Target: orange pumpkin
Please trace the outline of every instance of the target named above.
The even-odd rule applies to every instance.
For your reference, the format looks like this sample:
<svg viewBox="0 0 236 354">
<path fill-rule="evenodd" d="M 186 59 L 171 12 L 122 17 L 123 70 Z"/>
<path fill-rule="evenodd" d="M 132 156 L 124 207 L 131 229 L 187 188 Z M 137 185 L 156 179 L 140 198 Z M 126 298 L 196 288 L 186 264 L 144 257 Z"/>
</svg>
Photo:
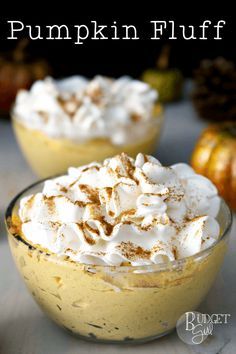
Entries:
<svg viewBox="0 0 236 354">
<path fill-rule="evenodd" d="M 205 129 L 199 139 L 192 154 L 191 163 L 192 166 L 197 173 L 204 175 L 210 179 L 217 187 L 221 196 L 226 200 L 232 209 L 236 210 L 236 122 L 228 122 L 216 125 L 212 125 Z"/>
<path fill-rule="evenodd" d="M 29 41 L 26 39 L 22 39 L 18 44 L 16 48 L 11 52 L 0 55 L 0 113 L 6 114 L 10 111 L 12 103 L 13 103 L 18 90 L 21 89 L 28 89 L 35 80 L 43 79 L 46 75 L 50 74 L 51 70 L 47 62 L 43 59 L 32 59 L 29 54 L 29 47 L 28 49 Z"/>
</svg>

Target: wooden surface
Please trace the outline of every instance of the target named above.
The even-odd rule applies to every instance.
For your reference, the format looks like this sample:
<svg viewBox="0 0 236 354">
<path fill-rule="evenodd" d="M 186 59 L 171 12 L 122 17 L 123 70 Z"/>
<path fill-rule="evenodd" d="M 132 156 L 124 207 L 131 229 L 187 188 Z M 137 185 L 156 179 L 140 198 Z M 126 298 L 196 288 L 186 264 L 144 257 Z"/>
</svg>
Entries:
<svg viewBox="0 0 236 354">
<path fill-rule="evenodd" d="M 120 346 L 88 343 L 73 337 L 62 330 L 45 317 L 28 293 L 18 274 L 10 254 L 6 239 L 6 234 L 3 222 L 3 214 L 8 203 L 20 190 L 37 179 L 30 170 L 17 147 L 9 121 L 0 120 L 0 212 L 1 222 L 0 227 L 1 231 L 0 238 L 0 354 L 68 354 L 99 353 L 104 354 L 109 353 L 113 354 L 117 353 L 178 354 L 196 353 L 219 354 L 236 354 L 236 235 L 235 220 L 228 253 L 222 270 L 213 288 L 201 307 L 201 311 L 207 313 L 231 313 L 229 325 L 218 325 L 209 339 L 200 346 L 188 346 L 179 340 L 175 333 L 156 341 L 147 344 L 135 346 Z M 160 146 L 156 155 L 165 164 L 188 160 L 196 138 L 205 124 L 197 118 L 189 101 L 186 100 L 176 104 L 169 105 L 166 110 L 166 120 Z"/>
</svg>

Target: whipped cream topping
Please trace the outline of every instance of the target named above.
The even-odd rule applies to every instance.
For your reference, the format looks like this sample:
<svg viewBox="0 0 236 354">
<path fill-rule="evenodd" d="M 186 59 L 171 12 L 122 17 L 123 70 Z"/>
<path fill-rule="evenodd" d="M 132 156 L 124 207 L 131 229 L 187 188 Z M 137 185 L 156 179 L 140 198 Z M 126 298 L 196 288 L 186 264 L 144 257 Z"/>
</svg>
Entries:
<svg viewBox="0 0 236 354">
<path fill-rule="evenodd" d="M 42 81 L 36 81 L 29 91 L 22 90 L 18 93 L 13 111 L 14 117 L 29 128 L 42 131 L 51 137 L 58 138 L 66 138 L 77 141 L 84 141 L 95 138 L 108 138 L 113 144 L 118 145 L 129 143 L 131 139 L 141 139 L 153 127 L 150 127 L 153 117 L 153 110 L 157 95 L 156 91 L 152 90 L 149 85 L 140 81 L 125 76 L 118 79 L 112 79 L 100 76 L 96 76 L 90 81 L 80 76 L 75 76 L 62 80 L 55 80 L 49 77 Z"/>
<path fill-rule="evenodd" d="M 87 264 L 104 265 L 119 265 L 128 263 L 132 265 L 147 265 L 171 261 L 193 255 L 210 246 L 219 238 L 220 230 L 216 217 L 219 211 L 220 201 L 215 186 L 206 178 L 195 173 L 191 167 L 182 163 L 165 167 L 154 157 L 138 154 L 135 160 L 123 153 L 110 159 L 106 159 L 103 164 L 94 163 L 78 168 L 69 168 L 67 175 L 46 181 L 42 192 L 25 197 L 21 200 L 19 214 L 22 224 L 22 232 L 29 241 L 59 255 L 69 256 L 72 260 Z"/>
</svg>

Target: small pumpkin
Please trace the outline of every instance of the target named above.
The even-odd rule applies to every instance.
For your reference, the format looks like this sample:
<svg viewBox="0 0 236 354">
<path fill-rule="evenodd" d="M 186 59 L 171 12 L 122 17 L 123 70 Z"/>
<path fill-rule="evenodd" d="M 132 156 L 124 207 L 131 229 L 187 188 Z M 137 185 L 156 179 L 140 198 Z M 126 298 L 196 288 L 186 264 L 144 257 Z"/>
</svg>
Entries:
<svg viewBox="0 0 236 354">
<path fill-rule="evenodd" d="M 29 57 L 29 53 L 28 49 L 29 41 L 26 39 L 21 40 L 13 51 L 0 55 L 0 112 L 4 114 L 9 113 L 11 106 L 14 101 L 16 94 L 19 89 L 29 89 L 29 88 L 35 80 L 39 80 L 42 79 L 51 72 L 50 68 L 48 64 L 45 60 L 41 59 L 33 59 Z"/>
<path fill-rule="evenodd" d="M 210 179 L 217 187 L 221 196 L 226 200 L 231 208 L 236 211 L 236 122 L 226 122 L 221 124 L 211 125 L 204 130 L 197 143 L 193 152 L 191 160 L 191 165 L 197 173 L 204 175 Z"/>
<path fill-rule="evenodd" d="M 170 61 L 170 51 L 171 49 L 169 45 L 163 47 L 160 55 L 157 60 L 156 64 L 156 68 L 151 68 L 144 71 L 142 75 L 142 80 L 147 83 L 152 87 L 157 90 L 159 96 L 158 97 L 159 101 L 163 103 L 175 101 L 181 98 L 183 87 L 183 75 L 179 69 L 170 67 L 169 63 Z"/>
</svg>

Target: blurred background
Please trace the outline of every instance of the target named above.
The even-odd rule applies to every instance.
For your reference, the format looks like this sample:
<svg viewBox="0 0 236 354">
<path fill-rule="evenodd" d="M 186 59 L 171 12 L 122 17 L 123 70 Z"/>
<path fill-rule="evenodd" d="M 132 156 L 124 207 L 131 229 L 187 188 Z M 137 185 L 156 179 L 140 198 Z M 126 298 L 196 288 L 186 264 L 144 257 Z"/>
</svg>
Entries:
<svg viewBox="0 0 236 354">
<path fill-rule="evenodd" d="M 55 77 L 69 75 L 77 73 L 90 77 L 98 73 L 105 75 L 117 77 L 124 74 L 128 74 L 134 77 L 139 77 L 144 70 L 148 67 L 153 67 L 162 47 L 166 40 L 152 41 L 147 38 L 147 34 L 151 34 L 149 20 L 175 20 L 176 24 L 197 25 L 201 24 L 203 20 L 209 19 L 214 22 L 223 19 L 227 22 L 223 32 L 224 37 L 223 41 L 210 39 L 206 41 L 202 40 L 177 40 L 169 41 L 171 45 L 172 49 L 170 65 L 177 67 L 183 72 L 185 76 L 192 76 L 193 69 L 198 65 L 200 60 L 204 58 L 214 58 L 217 56 L 223 56 L 229 59 L 236 60 L 236 48 L 234 44 L 235 24 L 231 16 L 222 14 L 218 15 L 203 15 L 191 14 L 179 16 L 174 16 L 170 14 L 162 15 L 157 11 L 149 9 L 149 14 L 145 14 L 145 7 L 141 16 L 135 12 L 131 15 L 101 15 L 94 14 L 86 15 L 81 14 L 61 16 L 54 15 L 47 18 L 44 13 L 43 18 L 30 16 L 9 16 L 1 17 L 0 28 L 1 32 L 0 43 L 0 49 L 1 53 L 13 49 L 16 45 L 16 40 L 6 40 L 4 37 L 9 27 L 5 24 L 7 20 L 19 20 L 27 24 L 35 25 L 52 24 L 65 24 L 69 26 L 76 24 L 87 24 L 91 20 L 96 20 L 101 24 L 111 24 L 115 20 L 121 24 L 133 24 L 137 27 L 142 39 L 135 41 L 118 41 L 106 40 L 102 41 L 88 40 L 82 45 L 74 45 L 71 40 L 56 41 L 42 40 L 32 41 L 28 47 L 29 55 L 36 57 L 43 57 L 51 64 Z"/>
<path fill-rule="evenodd" d="M 0 118 L 8 117 L 17 92 L 22 88 L 29 89 L 34 81 L 50 75 L 56 78 L 66 77 L 72 75 L 81 75 L 90 78 L 98 74 L 113 77 L 128 75 L 143 80 L 157 90 L 160 104 L 165 105 L 165 127 L 158 153 L 162 161 L 167 164 L 179 161 L 191 161 L 197 171 L 212 179 L 224 196 L 227 190 L 228 197 L 236 193 L 225 186 L 235 186 L 236 146 L 236 58 L 235 34 L 236 24 L 232 15 L 225 14 L 223 8 L 215 15 L 216 7 L 207 13 L 200 4 L 190 4 L 182 15 L 173 14 L 172 6 L 164 13 L 159 11 L 158 6 L 150 7 L 148 1 L 132 8 L 132 14 L 128 13 L 125 7 L 121 13 L 116 3 L 110 3 L 107 14 L 89 3 L 90 11 L 85 14 L 84 9 L 68 8 L 70 14 L 59 15 L 55 12 L 50 16 L 43 6 L 37 6 L 36 15 L 19 14 L 7 16 L 1 15 L 0 22 Z M 122 24 L 136 25 L 140 40 L 96 40 L 86 39 L 82 45 L 74 45 L 76 33 L 72 26 L 85 24 L 90 28 L 95 19 L 99 25 L 113 26 L 113 21 L 117 21 L 118 31 Z M 161 40 L 150 40 L 153 28 L 149 23 L 154 20 L 174 21 L 177 29 L 179 25 L 194 26 L 195 36 L 201 37 L 199 26 L 206 20 L 212 21 L 212 25 L 206 32 L 209 40 L 167 40 L 165 34 Z M 6 40 L 10 34 L 8 21 L 21 21 L 26 25 L 41 26 L 43 38 L 47 37 L 46 25 L 67 25 L 73 40 L 27 40 L 28 31 L 22 31 L 19 40 Z M 194 147 L 201 131 L 208 126 L 209 121 L 219 124 L 230 121 L 230 125 L 219 126 L 212 142 L 207 138 L 208 144 L 203 150 L 201 141 Z M 217 31 L 212 27 L 220 20 L 224 20 L 226 24 L 221 32 L 222 40 L 214 40 Z M 216 140 L 222 142 L 222 150 L 215 146 Z M 203 160 L 202 156 L 209 156 L 204 166 L 200 166 Z M 211 161 L 216 161 L 216 168 L 208 168 Z M 175 144 L 178 148 L 170 153 L 169 147 Z M 192 150 L 196 151 L 196 158 L 191 156 Z M 236 196 L 232 204 L 236 209 Z M 215 155 L 215 150 L 219 150 L 221 155 Z M 202 147 L 198 156 L 198 146 Z M 227 152 L 224 150 L 227 142 Z M 42 16 L 39 10 L 43 10 Z"/>
</svg>

